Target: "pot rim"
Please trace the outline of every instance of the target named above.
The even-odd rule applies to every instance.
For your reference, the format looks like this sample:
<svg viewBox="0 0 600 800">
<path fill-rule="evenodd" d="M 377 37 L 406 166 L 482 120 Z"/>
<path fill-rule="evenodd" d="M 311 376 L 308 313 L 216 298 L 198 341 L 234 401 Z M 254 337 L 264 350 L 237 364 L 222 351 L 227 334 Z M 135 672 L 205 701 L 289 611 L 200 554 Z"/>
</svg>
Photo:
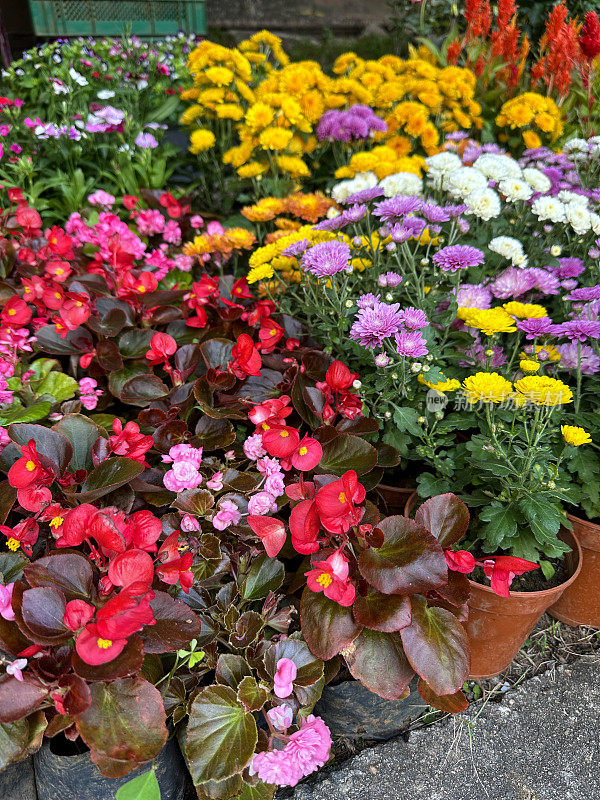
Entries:
<svg viewBox="0 0 600 800">
<path fill-rule="evenodd" d="M 546 596 L 559 592 L 561 593 L 577 579 L 581 570 L 583 562 L 583 555 L 581 546 L 579 542 L 572 532 L 563 528 L 560 533 L 569 538 L 574 545 L 572 549 L 576 551 L 578 556 L 577 566 L 572 575 L 565 581 L 557 586 L 552 587 L 544 590 L 539 590 L 531 592 L 511 591 L 509 597 L 503 599 L 507 601 L 512 599 L 521 600 Z M 500 597 L 490 587 L 468 579 L 470 586 L 474 586 L 485 593 L 496 597 Z M 565 542 L 571 545 L 571 541 Z"/>
</svg>

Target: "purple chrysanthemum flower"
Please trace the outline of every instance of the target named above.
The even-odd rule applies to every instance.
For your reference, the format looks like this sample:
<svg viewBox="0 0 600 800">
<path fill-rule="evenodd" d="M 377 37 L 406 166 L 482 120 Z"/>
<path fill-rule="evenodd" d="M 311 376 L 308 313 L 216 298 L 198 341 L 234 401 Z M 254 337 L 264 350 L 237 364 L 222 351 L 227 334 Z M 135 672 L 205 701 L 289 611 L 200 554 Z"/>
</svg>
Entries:
<svg viewBox="0 0 600 800">
<path fill-rule="evenodd" d="M 341 213 L 335 217 L 331 218 L 326 218 L 313 226 L 314 230 L 330 232 L 335 232 L 346 226 L 348 222 Z"/>
<path fill-rule="evenodd" d="M 468 360 L 459 360 L 459 366 L 464 367 L 470 367 L 474 364 L 488 364 L 488 357 L 485 352 L 491 347 L 488 345 L 484 347 L 480 342 L 474 342 L 470 348 L 464 352 Z M 498 368 L 507 363 L 503 348 L 498 345 L 492 345 L 491 348 L 493 354 L 490 360 L 490 365 L 494 368 Z"/>
<path fill-rule="evenodd" d="M 510 267 L 501 273 L 490 285 L 490 289 L 494 297 L 501 299 L 518 297 L 532 289 L 535 284 L 535 278 L 529 274 L 529 270 L 521 270 Z"/>
<path fill-rule="evenodd" d="M 600 338 L 600 321 L 581 319 L 573 319 L 563 323 L 557 327 L 557 333 L 562 336 L 568 338 L 573 342 L 585 342 L 587 338 L 592 338 L 596 339 Z"/>
<path fill-rule="evenodd" d="M 403 325 L 409 330 L 418 330 L 424 328 L 429 324 L 425 312 L 420 309 L 412 307 L 407 307 L 403 312 Z"/>
<path fill-rule="evenodd" d="M 456 272 L 457 270 L 477 266 L 483 263 L 485 258 L 483 252 L 477 248 L 466 245 L 453 245 L 443 248 L 433 255 L 432 260 L 436 266 L 445 271 L 452 272 Z"/>
<path fill-rule="evenodd" d="M 447 205 L 443 207 L 445 212 L 451 217 L 457 217 L 463 214 L 469 210 L 468 206 L 464 204 L 459 205 Z"/>
<path fill-rule="evenodd" d="M 560 283 L 555 274 L 551 273 L 544 269 L 540 268 L 528 268 L 523 270 L 534 282 L 532 288 L 536 289 L 543 294 L 558 294 L 560 287 Z"/>
<path fill-rule="evenodd" d="M 446 209 L 431 202 L 426 202 L 421 204 L 420 213 L 430 222 L 446 222 L 450 220 L 450 216 Z"/>
<path fill-rule="evenodd" d="M 399 355 L 410 358 L 418 358 L 427 355 L 428 351 L 426 341 L 420 331 L 400 331 L 395 336 L 397 351 Z"/>
<path fill-rule="evenodd" d="M 282 255 L 288 257 L 295 257 L 303 254 L 305 250 L 310 246 L 310 241 L 304 238 L 293 243 L 287 247 L 282 251 Z"/>
<path fill-rule="evenodd" d="M 376 204 L 373 211 L 374 215 L 386 221 L 392 221 L 400 217 L 405 216 L 418 210 L 422 202 L 419 198 L 405 195 L 397 195 L 397 196 L 389 198 Z"/>
<path fill-rule="evenodd" d="M 341 242 L 335 241 L 330 241 L 314 245 L 303 254 L 301 261 L 301 265 L 304 270 L 318 277 L 330 276 L 343 271 L 352 271 L 349 265 L 350 257 L 350 250 L 349 246 Z"/>
<path fill-rule="evenodd" d="M 587 302 L 600 299 L 600 285 L 594 285 L 596 286 L 585 287 L 581 287 L 573 290 L 567 297 L 568 300 L 579 302 Z"/>
<path fill-rule="evenodd" d="M 345 209 L 342 213 L 342 216 L 347 223 L 355 223 L 361 220 L 365 215 L 367 211 L 367 206 L 364 204 L 355 204 Z"/>
<path fill-rule="evenodd" d="M 375 308 L 380 302 L 380 295 L 376 295 L 372 293 L 366 293 L 359 298 L 357 302 L 358 309 Z"/>
<path fill-rule="evenodd" d="M 558 278 L 563 279 L 578 277 L 585 269 L 584 263 L 581 258 L 573 257 L 559 258 L 559 267 L 548 267 L 556 274 Z"/>
<path fill-rule="evenodd" d="M 457 303 L 459 307 L 475 308 L 482 309 L 488 309 L 491 307 L 492 295 L 489 288 L 478 284 L 464 284 L 459 289 L 457 296 Z"/>
<path fill-rule="evenodd" d="M 378 285 L 383 288 L 388 287 L 393 288 L 399 285 L 403 280 L 402 276 L 394 272 L 390 271 L 382 274 L 378 277 Z"/>
<path fill-rule="evenodd" d="M 426 224 L 425 220 L 424 220 L 419 217 L 406 217 L 402 223 L 402 227 L 410 232 L 410 235 L 415 238 L 418 238 L 425 228 Z"/>
<path fill-rule="evenodd" d="M 384 239 L 388 234 L 396 244 L 400 244 L 409 240 L 413 234 L 413 232 L 410 228 L 399 223 L 396 223 L 391 230 L 382 228 L 379 232 Z"/>
<path fill-rule="evenodd" d="M 354 193 L 341 202 L 344 205 L 351 205 L 351 204 L 368 202 L 384 195 L 384 191 L 379 185 L 371 188 L 365 189 Z"/>
<path fill-rule="evenodd" d="M 553 333 L 555 331 L 555 327 L 549 317 L 543 317 L 539 318 L 533 318 L 521 320 L 518 320 L 516 324 L 518 329 L 526 333 L 526 339 L 532 340 L 539 336 Z"/>
<path fill-rule="evenodd" d="M 568 370 L 577 370 L 579 361 L 582 374 L 589 375 L 593 375 L 600 371 L 600 357 L 598 357 L 591 346 L 583 344 L 579 344 L 579 354 L 577 343 L 573 342 L 560 345 L 557 348 L 561 356 L 560 366 Z"/>
<path fill-rule="evenodd" d="M 402 315 L 399 304 L 392 304 L 378 303 L 374 308 L 360 309 L 350 332 L 350 338 L 358 341 L 363 347 L 372 348 L 381 347 L 385 339 L 392 336 L 398 332 L 402 324 Z"/>
</svg>

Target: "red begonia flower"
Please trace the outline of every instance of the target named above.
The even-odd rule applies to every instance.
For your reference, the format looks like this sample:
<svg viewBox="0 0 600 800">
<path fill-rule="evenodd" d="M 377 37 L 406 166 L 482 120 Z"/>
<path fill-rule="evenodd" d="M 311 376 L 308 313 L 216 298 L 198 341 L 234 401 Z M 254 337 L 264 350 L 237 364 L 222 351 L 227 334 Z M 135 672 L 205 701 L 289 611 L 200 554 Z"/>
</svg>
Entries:
<svg viewBox="0 0 600 800">
<path fill-rule="evenodd" d="M 491 578 L 491 587 L 494 592 L 500 596 L 509 597 L 510 593 L 509 588 L 514 577 L 522 574 L 528 571 L 539 569 L 539 565 L 519 557 L 505 556 L 495 556 L 493 557 L 486 557 L 478 563 L 483 567 L 486 577 Z"/>
<path fill-rule="evenodd" d="M 250 527 L 253 531 L 262 541 L 266 552 L 269 557 L 276 557 L 285 543 L 286 535 L 285 527 L 281 521 L 273 517 L 253 515 L 248 515 L 247 520 Z"/>
<path fill-rule="evenodd" d="M 349 560 L 339 551 L 335 551 L 327 559 L 314 563 L 314 568 L 306 573 L 308 588 L 314 592 L 323 592 L 325 596 L 345 607 L 351 606 L 355 598 L 355 587 L 349 579 Z"/>
<path fill-rule="evenodd" d="M 317 506 L 320 522 L 330 533 L 345 533 L 354 525 L 359 524 L 365 510 L 358 505 L 364 501 L 366 493 L 364 487 L 358 482 L 356 472 L 350 469 L 341 478 L 322 487 L 317 493 L 314 501 Z"/>
<path fill-rule="evenodd" d="M 165 333 L 154 333 L 151 338 L 151 348 L 146 352 L 146 357 L 151 365 L 156 365 L 161 364 L 167 361 L 169 357 L 175 353 L 177 349 L 177 343 L 173 337 Z"/>
<path fill-rule="evenodd" d="M 81 632 L 75 642 L 76 650 L 80 658 L 86 663 L 94 666 L 110 662 L 120 654 L 124 648 L 127 642 L 127 638 L 119 638 L 111 639 L 101 635 L 98 629 L 98 625 L 94 623 L 89 623 Z"/>
</svg>

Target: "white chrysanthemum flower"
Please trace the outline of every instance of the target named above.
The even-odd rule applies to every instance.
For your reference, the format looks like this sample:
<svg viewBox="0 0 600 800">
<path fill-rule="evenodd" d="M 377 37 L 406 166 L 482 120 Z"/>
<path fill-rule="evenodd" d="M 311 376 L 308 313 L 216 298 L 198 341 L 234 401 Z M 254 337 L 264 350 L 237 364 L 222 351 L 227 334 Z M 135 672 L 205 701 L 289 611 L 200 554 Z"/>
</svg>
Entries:
<svg viewBox="0 0 600 800">
<path fill-rule="evenodd" d="M 327 219 L 331 219 L 341 215 L 341 211 L 337 208 L 335 207 L 331 207 L 327 210 L 326 215 Z"/>
<path fill-rule="evenodd" d="M 475 191 L 487 188 L 488 182 L 487 178 L 478 170 L 471 167 L 462 167 L 446 175 L 444 179 L 443 186 L 453 197 L 463 198 Z"/>
<path fill-rule="evenodd" d="M 566 204 L 576 204 L 581 205 L 586 208 L 588 208 L 588 199 L 585 195 L 579 194 L 570 190 L 562 190 L 558 193 L 558 197 L 560 201 Z"/>
<path fill-rule="evenodd" d="M 540 221 L 549 220 L 553 222 L 565 222 L 565 206 L 558 198 L 547 196 L 537 198 L 532 204 L 531 209 Z"/>
<path fill-rule="evenodd" d="M 574 137 L 565 143 L 563 147 L 563 151 L 570 154 L 575 152 L 588 153 L 588 142 L 582 138 Z"/>
<path fill-rule="evenodd" d="M 513 178 L 512 177 L 500 181 L 498 189 L 506 199 L 507 202 L 526 201 L 530 199 L 533 193 L 531 186 L 524 180 L 520 178 Z"/>
<path fill-rule="evenodd" d="M 575 232 L 580 235 L 585 233 L 590 230 L 592 224 L 590 212 L 583 205 L 576 203 L 568 203 L 565 207 L 565 215 L 567 220 Z"/>
<path fill-rule="evenodd" d="M 425 159 L 427 170 L 427 176 L 429 180 L 436 188 L 440 188 L 444 178 L 447 174 L 460 168 L 462 163 L 458 155 L 447 151 L 443 151 Z"/>
<path fill-rule="evenodd" d="M 536 193 L 541 193 L 543 194 L 547 192 L 551 189 L 552 184 L 549 178 L 539 169 L 532 167 L 528 167 L 523 170 L 523 176 Z"/>
<path fill-rule="evenodd" d="M 488 153 L 484 153 L 474 162 L 473 167 L 477 169 L 485 175 L 489 180 L 499 181 L 508 178 L 520 178 L 522 175 L 522 171 L 517 161 L 507 155 Z"/>
<path fill-rule="evenodd" d="M 501 213 L 501 203 L 499 195 L 492 188 L 485 188 L 483 189 L 477 189 L 468 194 L 464 199 L 465 203 L 469 206 L 470 213 L 481 219 L 486 221 L 496 217 Z"/>
<path fill-rule="evenodd" d="M 513 237 L 503 236 L 493 238 L 489 243 L 488 248 L 492 251 L 498 253 L 511 261 L 513 265 L 521 267 L 526 266 L 527 262 L 527 258 L 524 252 L 523 246 L 521 242 Z"/>
<path fill-rule="evenodd" d="M 332 198 L 337 202 L 342 202 L 348 198 L 352 194 L 365 189 L 374 188 L 378 182 L 377 176 L 372 172 L 359 173 L 352 179 L 342 181 L 334 186 L 331 193 Z"/>
<path fill-rule="evenodd" d="M 400 172 L 388 176 L 381 180 L 379 186 L 383 189 L 385 197 L 392 197 L 397 195 L 418 196 L 422 195 L 423 191 L 423 183 L 420 177 L 412 173 L 404 172 Z"/>
<path fill-rule="evenodd" d="M 600 235 L 600 215 L 594 212 L 590 213 L 591 226 L 592 230 L 596 235 Z"/>
</svg>

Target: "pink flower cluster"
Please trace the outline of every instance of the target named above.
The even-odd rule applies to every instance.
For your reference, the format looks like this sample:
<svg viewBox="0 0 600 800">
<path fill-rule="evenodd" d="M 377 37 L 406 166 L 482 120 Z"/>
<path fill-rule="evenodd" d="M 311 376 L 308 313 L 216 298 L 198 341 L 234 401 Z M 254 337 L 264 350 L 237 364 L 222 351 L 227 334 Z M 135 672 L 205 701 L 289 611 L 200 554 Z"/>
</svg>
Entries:
<svg viewBox="0 0 600 800">
<path fill-rule="evenodd" d="M 263 490 L 250 497 L 248 504 L 248 514 L 262 516 L 277 510 L 277 498 L 283 495 L 285 491 L 285 474 L 278 459 L 268 457 L 262 443 L 262 435 L 258 433 L 247 438 L 243 447 L 245 455 L 251 460 L 256 461 L 256 466 L 264 479 Z"/>
<path fill-rule="evenodd" d="M 164 476 L 163 481 L 164 485 L 169 491 L 180 492 L 184 490 L 197 488 L 202 482 L 203 478 L 199 471 L 202 458 L 202 448 L 195 448 L 188 444 L 179 444 L 170 448 L 168 455 L 162 455 L 162 461 L 174 465 Z"/>
<path fill-rule="evenodd" d="M 97 389 L 97 382 L 94 378 L 84 377 L 79 382 L 80 399 L 83 406 L 90 411 L 95 409 L 98 403 L 98 399 L 103 393 L 102 389 Z"/>
<path fill-rule="evenodd" d="M 303 722 L 301 728 L 296 732 L 290 735 L 287 743 L 283 749 L 257 753 L 251 762 L 250 769 L 251 774 L 257 774 L 262 782 L 285 786 L 294 786 L 304 777 L 312 773 L 327 762 L 332 744 L 330 731 L 321 718 L 310 714 Z"/>
</svg>

